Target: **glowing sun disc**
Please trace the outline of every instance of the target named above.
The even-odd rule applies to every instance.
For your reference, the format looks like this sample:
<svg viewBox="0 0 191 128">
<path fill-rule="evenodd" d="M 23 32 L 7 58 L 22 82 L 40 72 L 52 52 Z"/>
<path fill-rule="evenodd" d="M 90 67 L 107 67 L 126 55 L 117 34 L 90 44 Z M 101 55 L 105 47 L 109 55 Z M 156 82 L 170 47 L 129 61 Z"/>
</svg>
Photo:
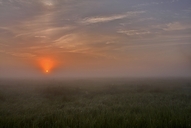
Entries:
<svg viewBox="0 0 191 128">
<path fill-rule="evenodd" d="M 56 61 L 54 59 L 50 58 L 39 58 L 38 60 L 38 64 L 42 70 L 43 72 L 48 73 L 53 69 L 54 69 L 56 65 Z"/>
</svg>

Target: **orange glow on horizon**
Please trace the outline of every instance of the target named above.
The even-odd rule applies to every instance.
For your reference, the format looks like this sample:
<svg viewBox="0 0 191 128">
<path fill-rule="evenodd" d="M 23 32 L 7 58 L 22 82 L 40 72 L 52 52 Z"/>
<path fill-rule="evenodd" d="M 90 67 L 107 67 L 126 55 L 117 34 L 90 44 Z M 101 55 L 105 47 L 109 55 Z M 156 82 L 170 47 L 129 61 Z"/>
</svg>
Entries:
<svg viewBox="0 0 191 128">
<path fill-rule="evenodd" d="M 44 71 L 42 72 L 49 73 L 50 73 L 51 70 L 56 67 L 56 61 L 52 59 L 48 58 L 40 58 L 38 61 L 39 65 L 40 63 L 40 68 Z"/>
</svg>

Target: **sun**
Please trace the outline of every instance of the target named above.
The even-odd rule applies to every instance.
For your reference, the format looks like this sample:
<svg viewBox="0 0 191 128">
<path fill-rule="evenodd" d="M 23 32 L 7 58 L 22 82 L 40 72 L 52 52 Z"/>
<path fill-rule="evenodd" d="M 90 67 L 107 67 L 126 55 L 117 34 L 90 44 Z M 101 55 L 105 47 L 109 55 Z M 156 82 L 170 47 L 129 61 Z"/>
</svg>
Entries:
<svg viewBox="0 0 191 128">
<path fill-rule="evenodd" d="M 56 61 L 54 59 L 50 58 L 39 58 L 38 60 L 38 64 L 44 73 L 50 73 L 50 71 L 54 69 L 56 66 Z"/>
</svg>

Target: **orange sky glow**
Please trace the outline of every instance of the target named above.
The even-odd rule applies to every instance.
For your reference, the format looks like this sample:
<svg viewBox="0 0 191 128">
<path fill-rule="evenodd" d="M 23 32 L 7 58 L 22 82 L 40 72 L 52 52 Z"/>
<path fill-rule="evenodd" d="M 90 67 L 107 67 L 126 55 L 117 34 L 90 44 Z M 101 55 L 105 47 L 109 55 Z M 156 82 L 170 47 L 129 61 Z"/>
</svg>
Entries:
<svg viewBox="0 0 191 128">
<path fill-rule="evenodd" d="M 55 68 L 56 68 L 57 65 L 58 67 L 56 60 L 55 60 L 51 58 L 39 58 L 37 63 L 38 63 L 39 66 L 41 70 L 45 73 L 49 73 Z"/>
<path fill-rule="evenodd" d="M 151 76 L 179 76 L 184 77 L 191 76 L 191 0 L 163 0 L 151 2 L 150 0 L 100 0 L 96 1 L 92 0 L 83 0 L 79 1 L 73 0 L 0 0 L 0 78 L 23 77 L 48 77 L 59 77 L 63 78 L 68 76 L 75 77 L 83 77 L 120 76 L 124 77 Z"/>
</svg>

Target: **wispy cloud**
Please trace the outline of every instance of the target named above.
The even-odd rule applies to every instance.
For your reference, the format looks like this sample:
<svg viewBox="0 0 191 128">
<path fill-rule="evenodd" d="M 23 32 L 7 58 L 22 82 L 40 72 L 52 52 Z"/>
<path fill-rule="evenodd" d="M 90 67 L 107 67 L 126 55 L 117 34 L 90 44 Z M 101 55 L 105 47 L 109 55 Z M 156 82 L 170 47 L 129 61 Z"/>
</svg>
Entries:
<svg viewBox="0 0 191 128">
<path fill-rule="evenodd" d="M 146 30 L 119 30 L 116 32 L 130 36 L 141 35 L 150 34 L 150 31 Z"/>
<path fill-rule="evenodd" d="M 10 45 L 2 44 L 0 42 L 0 46 L 6 47 Z"/>
<path fill-rule="evenodd" d="M 67 34 L 62 36 L 55 40 L 54 40 L 52 45 L 57 47 L 62 48 L 66 50 L 76 49 L 76 47 L 82 44 L 83 43 L 84 43 L 82 38 L 84 37 L 80 37 L 79 34 L 75 33 L 70 33 L 72 34 Z M 80 43 L 79 41 L 80 39 Z"/>
<path fill-rule="evenodd" d="M 179 22 L 175 22 L 167 24 L 166 23 L 166 28 L 165 26 L 164 30 L 169 31 L 179 30 L 190 29 L 191 27 L 191 25 L 182 24 Z"/>
<path fill-rule="evenodd" d="M 0 53 L 2 53 L 10 55 L 17 57 L 26 58 L 35 57 L 36 55 L 32 53 L 26 52 L 16 52 L 4 50 L 0 50 Z"/>
<path fill-rule="evenodd" d="M 112 21 L 122 19 L 129 17 L 136 16 L 138 14 L 145 13 L 145 11 L 131 11 L 133 12 L 128 12 L 123 14 L 119 14 L 110 16 L 104 16 L 90 17 L 86 18 L 81 21 L 81 23 L 85 24 L 89 24 L 100 23 Z"/>
<path fill-rule="evenodd" d="M 27 58 L 32 57 L 33 57 L 37 56 L 31 53 L 11 53 L 11 55 L 18 57 L 26 58 L 25 57 Z"/>
<path fill-rule="evenodd" d="M 25 31 L 20 31 L 21 26 L 22 27 L 27 27 L 23 25 L 19 26 L 19 28 L 15 29 L 15 34 L 16 32 L 15 38 L 22 36 L 26 36 L 41 37 L 41 38 L 44 37 L 45 39 L 46 35 L 51 35 L 52 33 L 52 35 L 56 33 L 58 33 L 62 31 L 65 31 L 70 30 L 74 28 L 73 26 L 57 27 L 47 27 L 45 28 L 40 26 L 37 28 L 28 28 L 31 30 L 32 31 L 28 32 L 28 29 Z"/>
<path fill-rule="evenodd" d="M 170 23 L 164 24 L 152 25 L 151 28 L 157 29 L 161 29 L 165 31 L 175 31 L 180 30 L 191 29 L 191 24 L 186 24 L 179 22 L 172 22 Z"/>
<path fill-rule="evenodd" d="M 146 3 L 138 4 L 132 7 L 138 8 L 141 7 L 154 5 L 163 4 L 165 2 L 153 2 L 149 3 Z"/>
</svg>

